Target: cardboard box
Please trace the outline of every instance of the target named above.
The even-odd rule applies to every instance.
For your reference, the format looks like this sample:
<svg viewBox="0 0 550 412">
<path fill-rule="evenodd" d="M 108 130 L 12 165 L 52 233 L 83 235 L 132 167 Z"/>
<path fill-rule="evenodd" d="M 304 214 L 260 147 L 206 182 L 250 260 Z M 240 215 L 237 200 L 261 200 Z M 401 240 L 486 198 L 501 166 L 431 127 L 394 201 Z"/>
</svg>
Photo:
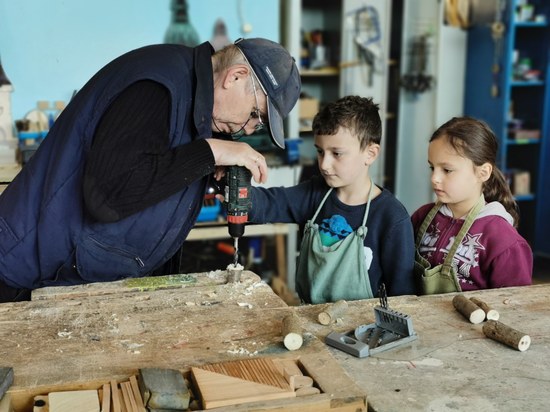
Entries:
<svg viewBox="0 0 550 412">
<path fill-rule="evenodd" d="M 316 115 L 319 110 L 319 100 L 314 98 L 299 98 L 299 119 L 312 119 Z"/>
</svg>

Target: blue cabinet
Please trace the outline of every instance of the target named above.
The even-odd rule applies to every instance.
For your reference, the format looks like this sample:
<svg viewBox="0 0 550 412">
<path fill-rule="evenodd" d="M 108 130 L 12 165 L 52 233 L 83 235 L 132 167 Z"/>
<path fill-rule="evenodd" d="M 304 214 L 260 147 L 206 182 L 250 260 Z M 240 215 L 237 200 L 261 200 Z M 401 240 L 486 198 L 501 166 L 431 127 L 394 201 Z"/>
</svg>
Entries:
<svg viewBox="0 0 550 412">
<path fill-rule="evenodd" d="M 550 2 L 546 0 L 507 0 L 502 16 L 504 31 L 501 41 L 495 41 L 490 24 L 469 29 L 464 114 L 487 121 L 499 139 L 498 165 L 509 179 L 520 209 L 520 232 L 530 243 L 536 254 L 550 254 L 550 66 Z"/>
</svg>

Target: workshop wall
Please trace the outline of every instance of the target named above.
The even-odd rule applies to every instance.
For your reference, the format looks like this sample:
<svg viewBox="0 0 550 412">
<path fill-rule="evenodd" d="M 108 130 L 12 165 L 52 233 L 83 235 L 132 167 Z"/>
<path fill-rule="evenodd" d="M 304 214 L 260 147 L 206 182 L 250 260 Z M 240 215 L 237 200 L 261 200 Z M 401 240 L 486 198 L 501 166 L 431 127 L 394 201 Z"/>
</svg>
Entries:
<svg viewBox="0 0 550 412">
<path fill-rule="evenodd" d="M 59 0 L 1 0 L 0 5 L 0 60 L 14 88 L 12 99 L 12 112 L 15 119 L 24 117 L 28 111 L 35 108 L 37 100 L 56 101 L 68 101 L 75 90 L 80 89 L 94 73 L 112 59 L 125 52 L 149 44 L 162 43 L 171 18 L 170 0 L 97 0 L 90 2 Z M 201 41 L 211 40 L 215 21 L 221 17 L 227 26 L 229 39 L 234 40 L 240 37 L 263 37 L 279 41 L 279 0 L 264 0 L 260 2 L 252 0 L 187 0 L 190 21 L 196 30 Z"/>
</svg>

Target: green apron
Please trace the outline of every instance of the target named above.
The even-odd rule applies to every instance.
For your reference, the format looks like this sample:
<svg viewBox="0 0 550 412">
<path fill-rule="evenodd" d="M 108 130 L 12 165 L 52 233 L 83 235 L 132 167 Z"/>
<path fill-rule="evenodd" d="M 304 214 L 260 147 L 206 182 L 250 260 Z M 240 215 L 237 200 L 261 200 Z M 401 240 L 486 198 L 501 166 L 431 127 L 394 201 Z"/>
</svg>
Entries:
<svg viewBox="0 0 550 412">
<path fill-rule="evenodd" d="M 332 188 L 326 193 L 312 219 L 307 221 L 304 230 L 297 267 L 296 278 L 296 289 L 303 302 L 316 304 L 335 301 L 343 299 L 350 300 L 373 298 L 368 271 L 365 260 L 364 241 L 368 231 L 366 224 L 371 202 L 373 184 L 371 180 L 371 187 L 368 194 L 368 200 L 362 224 L 359 228 L 331 246 L 324 246 L 321 241 L 318 224 L 314 223 L 321 209 L 331 192 Z"/>
<path fill-rule="evenodd" d="M 419 252 L 420 243 L 428 227 L 443 204 L 441 202 L 437 202 L 426 216 L 418 231 L 416 239 L 415 258 L 415 266 L 414 270 L 417 283 L 417 287 L 422 295 L 458 292 L 462 291 L 454 268 L 452 264 L 454 256 L 459 246 L 481 210 L 485 204 L 485 200 L 482 193 L 476 205 L 468 214 L 459 232 L 456 236 L 454 242 L 443 263 L 432 268 L 430 264 Z"/>
</svg>

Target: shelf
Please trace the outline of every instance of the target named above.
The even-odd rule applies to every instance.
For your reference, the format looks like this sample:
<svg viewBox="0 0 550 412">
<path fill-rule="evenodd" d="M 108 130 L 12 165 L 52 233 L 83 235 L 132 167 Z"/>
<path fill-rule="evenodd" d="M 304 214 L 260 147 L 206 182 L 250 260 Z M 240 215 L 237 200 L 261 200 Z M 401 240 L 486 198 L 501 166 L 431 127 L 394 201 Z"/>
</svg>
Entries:
<svg viewBox="0 0 550 412">
<path fill-rule="evenodd" d="M 510 86 L 515 87 L 525 87 L 542 86 L 544 85 L 544 81 L 539 80 L 533 81 L 535 80 L 513 80 L 510 82 Z"/>
<path fill-rule="evenodd" d="M 538 27 L 543 28 L 548 26 L 548 22 L 547 21 L 541 22 L 536 22 L 530 21 L 526 22 L 520 21 L 522 22 L 515 22 L 514 24 L 516 28 L 522 28 L 520 27 L 530 28 L 534 28 Z"/>
<path fill-rule="evenodd" d="M 333 76 L 338 76 L 340 72 L 338 68 L 334 67 L 325 67 L 327 68 L 323 68 L 314 70 L 306 69 L 302 69 L 299 74 L 303 77 L 312 77 Z"/>
<path fill-rule="evenodd" d="M 524 195 L 514 195 L 515 200 L 519 202 L 520 201 L 530 201 L 535 200 L 535 195 L 533 194 L 526 194 Z"/>
<path fill-rule="evenodd" d="M 506 142 L 506 144 L 511 145 L 521 145 L 538 144 L 540 143 L 540 139 L 507 139 Z"/>
</svg>

